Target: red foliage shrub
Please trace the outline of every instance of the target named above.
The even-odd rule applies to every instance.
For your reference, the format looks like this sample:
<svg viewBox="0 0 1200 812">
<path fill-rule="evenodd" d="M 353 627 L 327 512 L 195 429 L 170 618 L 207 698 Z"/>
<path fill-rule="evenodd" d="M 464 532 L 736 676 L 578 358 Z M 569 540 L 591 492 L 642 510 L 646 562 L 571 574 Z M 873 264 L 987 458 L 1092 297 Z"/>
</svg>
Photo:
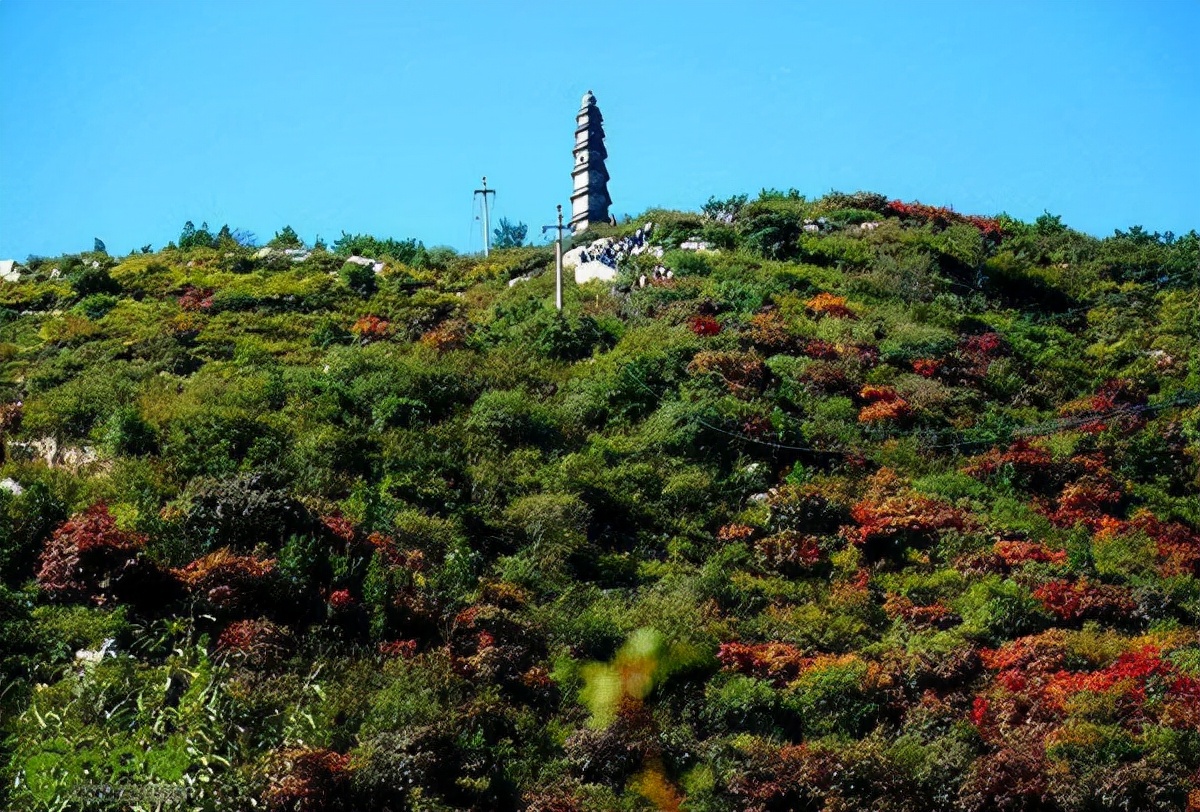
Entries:
<svg viewBox="0 0 1200 812">
<path fill-rule="evenodd" d="M 1178 522 L 1164 522 L 1148 511 L 1143 510 L 1138 512 L 1127 525 L 1134 530 L 1142 532 L 1155 541 L 1160 573 L 1164 577 L 1172 577 L 1187 573 L 1200 574 L 1200 533 Z"/>
<path fill-rule="evenodd" d="M 340 589 L 333 592 L 329 595 L 328 602 L 329 606 L 335 611 L 343 611 L 352 608 L 357 602 L 351 593 L 349 589 Z"/>
<path fill-rule="evenodd" d="M 857 388 L 850 378 L 849 372 L 842 365 L 832 362 L 816 360 L 807 365 L 799 378 L 818 392 L 852 394 Z"/>
<path fill-rule="evenodd" d="M 376 551 L 382 554 L 385 561 L 390 567 L 403 569 L 413 572 L 424 572 L 428 567 L 428 563 L 424 554 L 418 550 L 402 551 L 393 537 L 377 532 L 372 532 L 367 539 L 367 543 Z"/>
<path fill-rule="evenodd" d="M 321 522 L 329 531 L 333 536 L 343 542 L 347 548 L 355 543 L 358 534 L 354 525 L 351 521 L 340 515 L 333 515 L 321 517 Z"/>
<path fill-rule="evenodd" d="M 940 370 L 943 362 L 936 359 L 921 358 L 912 360 L 912 367 L 917 374 L 927 378 L 934 378 Z"/>
<path fill-rule="evenodd" d="M 1034 590 L 1033 595 L 1046 609 L 1061 619 L 1072 622 L 1087 620 L 1119 620 L 1127 617 L 1137 609 L 1137 604 L 1125 588 L 1093 582 L 1085 579 L 1074 582 L 1062 580 L 1050 581 Z"/>
<path fill-rule="evenodd" d="M 859 395 L 864 401 L 871 402 L 891 402 L 900 399 L 899 395 L 893 387 L 868 384 L 860 390 Z"/>
<path fill-rule="evenodd" d="M 248 666 L 261 668 L 278 662 L 289 650 L 292 642 L 291 637 L 287 630 L 266 619 L 235 621 L 225 628 L 218 638 L 216 646 L 217 652 L 235 659 Z"/>
<path fill-rule="evenodd" d="M 826 341 L 822 339 L 810 339 L 804 344 L 803 354 L 812 358 L 824 360 L 837 360 L 841 355 L 837 346 L 831 342 Z"/>
<path fill-rule="evenodd" d="M 236 555 L 227 548 L 222 548 L 175 571 L 178 578 L 193 594 L 204 599 L 213 607 L 225 612 L 238 613 L 264 606 L 268 603 L 274 583 L 275 559 L 260 559 L 250 555 Z"/>
<path fill-rule="evenodd" d="M 943 359 L 939 371 L 939 377 L 953 384 L 967 386 L 975 386 L 986 377 L 992 362 L 1008 352 L 1008 345 L 1002 336 L 994 332 L 961 337 L 953 354 Z"/>
<path fill-rule="evenodd" d="M 977 215 L 963 215 L 945 207 L 934 206 L 917 202 L 908 203 L 898 200 L 893 200 L 886 205 L 885 213 L 924 224 L 929 224 L 942 229 L 957 223 L 968 224 L 978 229 L 984 237 L 997 242 L 1002 239 L 1004 233 L 998 219 Z"/>
<path fill-rule="evenodd" d="M 351 327 L 351 332 L 359 337 L 363 344 L 386 339 L 392 334 L 390 322 L 376 315 L 367 315 L 358 319 Z"/>
<path fill-rule="evenodd" d="M 972 764 L 959 792 L 959 802 L 966 812 L 1011 812 L 1057 809 L 1050 796 L 1047 777 L 1048 765 L 1041 747 L 1027 745 L 1021 749 L 1005 747 L 996 752 L 979 757 Z"/>
<path fill-rule="evenodd" d="M 1019 488 L 1044 493 L 1057 491 L 1075 468 L 1070 464 L 1056 463 L 1047 449 L 1032 445 L 1028 440 L 1019 440 L 1003 452 L 993 449 L 975 459 L 962 470 L 968 475 L 984 482 L 1002 475 Z"/>
<path fill-rule="evenodd" d="M 349 756 L 326 749 L 310 748 L 291 748 L 273 754 L 267 765 L 268 786 L 262 798 L 269 812 L 328 812 L 347 809 L 346 798 L 349 794 L 352 771 Z"/>
<path fill-rule="evenodd" d="M 1065 486 L 1058 500 L 1056 509 L 1048 513 L 1048 518 L 1058 526 L 1069 528 L 1081 523 L 1094 532 L 1102 528 L 1106 518 L 1117 510 L 1124 498 L 1121 487 L 1111 475 L 1087 476 Z"/>
<path fill-rule="evenodd" d="M 199 289 L 191 286 L 187 286 L 183 294 L 179 297 L 178 302 L 182 310 L 192 312 L 204 311 L 211 309 L 213 302 L 213 291 L 210 289 Z"/>
<path fill-rule="evenodd" d="M 56 598 L 66 600 L 88 600 L 101 604 L 115 599 L 119 581 L 138 567 L 138 553 L 146 543 L 145 536 L 121 530 L 105 504 L 101 502 L 72 517 L 55 531 L 40 556 L 37 578 L 40 587 Z"/>
<path fill-rule="evenodd" d="M 885 612 L 890 618 L 902 620 L 918 627 L 942 626 L 954 622 L 956 617 L 950 608 L 944 603 L 939 601 L 926 605 L 917 605 L 910 599 L 901 595 L 893 594 L 886 598 L 883 608 Z"/>
<path fill-rule="evenodd" d="M 952 529 L 964 530 L 968 525 L 968 519 L 961 511 L 946 503 L 901 487 L 894 473 L 889 469 L 883 469 L 873 477 L 873 483 L 867 498 L 852 506 L 851 515 L 858 528 L 845 527 L 842 532 L 853 544 L 875 547 L 890 545 L 920 546 L 929 542 L 940 531 Z"/>
<path fill-rule="evenodd" d="M 755 549 L 770 566 L 781 571 L 794 573 L 810 569 L 820 563 L 822 556 L 818 537 L 793 531 L 786 531 L 760 540 L 755 545 Z"/>
<path fill-rule="evenodd" d="M 768 416 L 764 415 L 755 415 L 749 417 L 742 422 L 740 426 L 740 432 L 744 435 L 757 438 L 764 438 L 769 436 L 774 433 L 775 428 Z"/>
<path fill-rule="evenodd" d="M 409 659 L 416 655 L 417 647 L 417 640 L 396 640 L 394 641 L 383 642 L 378 645 L 378 652 L 384 657 Z"/>
<path fill-rule="evenodd" d="M 834 318 L 846 318 L 853 319 L 857 316 L 847 305 L 845 297 L 838 296 L 824 292 L 816 295 L 806 302 L 806 309 L 815 316 L 826 316 Z"/>
<path fill-rule="evenodd" d="M 1049 549 L 1043 544 L 1019 540 L 1000 540 L 993 545 L 993 552 L 1009 567 L 1016 567 L 1028 562 L 1060 564 L 1066 563 L 1068 556 L 1066 551 Z"/>
<path fill-rule="evenodd" d="M 1106 381 L 1093 395 L 1073 400 L 1059 409 L 1060 416 L 1076 418 L 1078 430 L 1096 435 L 1112 427 L 1118 427 L 1123 431 L 1135 431 L 1146 422 L 1141 412 L 1148 401 L 1146 392 L 1134 382 L 1120 379 Z"/>
<path fill-rule="evenodd" d="M 1055 629 L 1040 634 L 1025 636 L 1004 644 L 999 650 L 982 649 L 980 653 L 981 660 L 986 668 L 999 671 L 1010 670 L 1023 673 L 1044 674 L 1061 669 L 1066 661 L 1067 652 L 1066 643 L 1066 631 Z"/>
<path fill-rule="evenodd" d="M 1147 684 L 1152 680 L 1173 683 L 1173 667 L 1161 659 L 1161 651 L 1153 646 L 1147 646 L 1135 651 L 1123 653 L 1110 665 L 1092 672 L 1073 672 L 1061 671 L 1055 674 L 1045 689 L 1046 695 L 1059 707 L 1065 707 L 1067 699 L 1079 692 L 1107 693 L 1116 689 L 1128 696 L 1133 706 L 1139 706 L 1145 701 Z"/>
<path fill-rule="evenodd" d="M 813 662 L 813 658 L 805 655 L 794 646 L 784 643 L 772 643 L 750 644 L 731 642 L 722 644 L 719 648 L 717 658 L 725 669 L 761 679 L 771 681 L 781 686 L 793 681 Z"/>
<path fill-rule="evenodd" d="M 456 672 L 468 678 L 495 681 L 510 687 L 522 687 L 525 673 L 536 664 L 536 655 L 541 649 L 541 638 L 534 634 L 529 624 L 513 611 L 489 604 L 480 603 L 466 608 L 456 615 L 447 647 L 452 659 L 452 666 Z"/>
<path fill-rule="evenodd" d="M 749 763 L 730 780 L 729 791 L 739 804 L 738 808 L 747 812 L 770 812 L 774 810 L 807 810 L 844 808 L 840 806 L 827 806 L 824 801 L 842 767 L 831 752 L 811 749 L 807 744 L 774 747 L 765 743 L 755 743 L 750 751 Z"/>
<path fill-rule="evenodd" d="M 699 315 L 689 318 L 688 325 L 692 332 L 698 336 L 715 336 L 721 332 L 722 326 L 719 321 L 711 316 L 705 315 Z"/>
</svg>

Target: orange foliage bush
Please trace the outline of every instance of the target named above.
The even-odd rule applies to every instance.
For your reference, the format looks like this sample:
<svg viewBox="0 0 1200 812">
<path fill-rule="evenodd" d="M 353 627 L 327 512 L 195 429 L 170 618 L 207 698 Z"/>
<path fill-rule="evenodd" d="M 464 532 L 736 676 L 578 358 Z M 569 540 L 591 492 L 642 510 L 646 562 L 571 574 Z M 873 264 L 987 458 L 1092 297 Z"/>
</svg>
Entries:
<svg viewBox="0 0 1200 812">
<path fill-rule="evenodd" d="M 1016 567 L 1028 562 L 1034 562 L 1058 564 L 1066 563 L 1068 557 L 1066 551 L 1054 551 L 1039 543 L 1017 540 L 1000 540 L 993 545 L 993 552 L 1009 567 Z"/>
<path fill-rule="evenodd" d="M 688 371 L 693 374 L 718 374 L 734 394 L 741 394 L 761 392 L 767 380 L 767 371 L 760 356 L 754 353 L 714 351 L 703 351 L 696 354 L 688 366 Z"/>
<path fill-rule="evenodd" d="M 786 320 L 775 310 L 770 310 L 752 315 L 746 334 L 751 342 L 755 345 L 771 352 L 783 352 L 791 350 L 796 346 L 797 340 L 788 330 Z"/>
<path fill-rule="evenodd" d="M 465 346 L 470 333 L 470 326 L 466 321 L 459 319 L 450 319 L 424 333 L 420 338 L 420 343 L 442 352 L 459 349 Z"/>
<path fill-rule="evenodd" d="M 834 318 L 856 318 L 855 314 L 847 305 L 845 297 L 838 296 L 824 292 L 818 294 L 807 301 L 806 306 L 808 311 L 817 316 L 828 316 Z"/>
<path fill-rule="evenodd" d="M 208 601 L 213 607 L 228 612 L 246 611 L 264 604 L 273 585 L 275 559 L 260 559 L 252 555 L 237 555 L 228 548 L 222 548 L 173 572 L 191 593 Z"/>
<path fill-rule="evenodd" d="M 901 420 L 911 415 L 912 411 L 909 403 L 892 387 L 888 386 L 866 385 L 859 391 L 859 397 L 869 403 L 860 410 L 858 421 L 864 423 Z"/>
<path fill-rule="evenodd" d="M 872 478 L 872 486 L 866 498 L 852 507 L 851 516 L 858 526 L 843 528 L 843 534 L 854 544 L 877 548 L 884 546 L 920 546 L 930 542 L 937 532 L 952 529 L 962 530 L 968 528 L 968 518 L 961 511 L 949 504 L 917 493 L 900 485 L 894 473 L 889 469 L 883 469 Z"/>
<path fill-rule="evenodd" d="M 751 644 L 736 642 L 720 644 L 717 657 L 725 669 L 773 682 L 781 686 L 793 681 L 814 662 L 814 658 L 805 655 L 801 650 L 790 644 L 784 643 L 767 643 Z"/>
<path fill-rule="evenodd" d="M 756 533 L 755 528 L 747 525 L 734 523 L 722 526 L 718 531 L 717 536 L 718 540 L 729 542 L 748 539 Z"/>
<path fill-rule="evenodd" d="M 375 315 L 366 315 L 357 320 L 350 329 L 364 344 L 386 339 L 390 336 L 392 331 L 390 321 Z"/>
</svg>

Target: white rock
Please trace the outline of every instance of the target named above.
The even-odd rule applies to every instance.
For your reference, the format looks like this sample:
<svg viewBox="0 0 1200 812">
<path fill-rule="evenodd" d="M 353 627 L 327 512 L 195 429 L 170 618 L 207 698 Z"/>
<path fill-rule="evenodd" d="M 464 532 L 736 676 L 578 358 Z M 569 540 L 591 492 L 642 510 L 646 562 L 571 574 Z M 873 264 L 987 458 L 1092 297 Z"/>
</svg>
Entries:
<svg viewBox="0 0 1200 812">
<path fill-rule="evenodd" d="M 575 269 L 575 279 L 577 284 L 582 284 L 597 279 L 604 281 L 612 281 L 615 277 L 617 273 L 617 269 L 604 263 L 595 260 L 577 265 Z"/>
<path fill-rule="evenodd" d="M 563 254 L 563 264 L 564 268 L 571 267 L 575 267 L 581 264 L 581 258 L 583 253 L 589 249 L 585 245 L 571 249 Z"/>
<path fill-rule="evenodd" d="M 15 260 L 0 260 L 0 280 L 8 282 L 15 282 L 19 281 L 19 272 L 15 270 Z"/>
<path fill-rule="evenodd" d="M 680 244 L 680 250 L 701 251 L 707 251 L 711 250 L 711 246 L 708 242 L 700 240 L 687 240 Z"/>
<path fill-rule="evenodd" d="M 0 481 L 0 489 L 8 491 L 14 495 L 18 495 L 22 494 L 24 489 L 21 485 L 11 478 L 6 478 Z"/>
<path fill-rule="evenodd" d="M 104 640 L 100 649 L 96 650 L 91 650 L 83 649 L 75 651 L 75 656 L 77 661 L 88 663 L 98 663 L 106 656 L 116 656 L 115 652 L 111 650 L 115 641 L 112 637 Z"/>
</svg>

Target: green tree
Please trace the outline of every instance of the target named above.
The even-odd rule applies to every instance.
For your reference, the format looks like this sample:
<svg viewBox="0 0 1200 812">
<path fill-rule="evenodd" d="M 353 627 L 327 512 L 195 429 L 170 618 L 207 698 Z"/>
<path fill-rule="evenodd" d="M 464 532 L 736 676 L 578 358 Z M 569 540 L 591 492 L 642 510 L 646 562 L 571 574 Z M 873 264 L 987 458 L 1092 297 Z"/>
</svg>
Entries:
<svg viewBox="0 0 1200 812">
<path fill-rule="evenodd" d="M 178 245 L 181 250 L 185 250 L 196 247 L 205 247 L 209 248 L 216 247 L 218 241 L 210 231 L 207 222 L 203 222 L 199 230 L 195 227 L 193 222 L 189 220 L 184 225 L 179 240 Z"/>
<path fill-rule="evenodd" d="M 493 237 L 492 246 L 499 249 L 506 248 L 517 248 L 523 246 L 527 235 L 528 228 L 526 224 L 521 222 L 515 224 L 510 222 L 507 218 L 501 217 L 498 227 L 493 230 Z"/>
<path fill-rule="evenodd" d="M 272 239 L 268 242 L 268 247 L 286 249 L 291 248 L 302 248 L 304 244 L 292 227 L 289 225 L 276 233 Z"/>
</svg>

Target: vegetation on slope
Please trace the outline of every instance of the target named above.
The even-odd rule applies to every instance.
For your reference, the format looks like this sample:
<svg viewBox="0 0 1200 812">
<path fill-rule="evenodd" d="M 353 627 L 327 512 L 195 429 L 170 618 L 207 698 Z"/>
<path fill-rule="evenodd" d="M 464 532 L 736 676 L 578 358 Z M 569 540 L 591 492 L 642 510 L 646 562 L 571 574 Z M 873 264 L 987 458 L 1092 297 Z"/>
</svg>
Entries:
<svg viewBox="0 0 1200 812">
<path fill-rule="evenodd" d="M 553 311 L 552 251 L 540 247 L 496 251 L 487 259 L 357 234 L 307 253 L 289 228 L 259 252 L 240 234 L 186 228 L 178 247 L 118 259 L 99 253 L 28 262 L 21 282 L 0 284 L 0 428 L 6 453 L 0 491 L 2 803 L 13 808 L 345 809 L 1034 810 L 1200 809 L 1200 239 L 1132 230 L 1101 240 L 1072 231 L 1048 213 L 1032 224 L 855 194 L 817 199 L 765 190 L 757 199 L 712 200 L 702 214 L 656 211 L 601 234 L 627 235 L 650 220 L 664 257 L 632 257 L 615 284 L 567 285 L 564 316 Z M 384 262 L 380 275 L 345 260 L 355 252 Z M 673 278 L 636 284 L 661 261 Z M 698 238 L 716 251 L 678 250 Z"/>
</svg>

